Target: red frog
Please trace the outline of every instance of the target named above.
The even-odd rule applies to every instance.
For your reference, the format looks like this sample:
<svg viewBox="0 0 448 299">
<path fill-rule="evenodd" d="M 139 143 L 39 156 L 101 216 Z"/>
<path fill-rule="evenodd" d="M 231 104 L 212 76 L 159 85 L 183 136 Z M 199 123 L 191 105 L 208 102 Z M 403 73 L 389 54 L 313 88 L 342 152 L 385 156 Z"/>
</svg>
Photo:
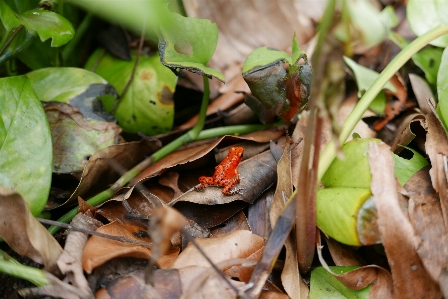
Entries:
<svg viewBox="0 0 448 299">
<path fill-rule="evenodd" d="M 227 195 L 233 195 L 239 192 L 240 190 L 231 190 L 236 184 L 240 182 L 237 168 L 242 159 L 244 151 L 243 147 L 231 147 L 227 156 L 219 165 L 215 167 L 215 171 L 212 177 L 201 176 L 199 179 L 200 184 L 195 187 L 196 190 L 201 190 L 210 185 L 218 186 L 223 187 L 222 194 Z"/>
</svg>

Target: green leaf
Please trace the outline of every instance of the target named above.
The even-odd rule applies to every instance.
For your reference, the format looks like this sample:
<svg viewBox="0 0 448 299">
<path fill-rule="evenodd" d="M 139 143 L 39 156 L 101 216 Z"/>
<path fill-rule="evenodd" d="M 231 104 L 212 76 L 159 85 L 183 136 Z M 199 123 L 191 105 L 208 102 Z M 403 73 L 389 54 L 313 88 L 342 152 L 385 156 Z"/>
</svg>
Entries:
<svg viewBox="0 0 448 299">
<path fill-rule="evenodd" d="M 404 186 L 408 180 L 422 168 L 428 165 L 428 163 L 426 159 L 416 151 L 407 147 L 403 147 L 413 152 L 413 157 L 409 160 L 401 157 L 393 153 L 394 165 L 394 170 L 395 174 L 399 181 L 402 186 Z"/>
<path fill-rule="evenodd" d="M 121 99 L 119 104 L 115 112 L 116 117 L 120 126 L 125 130 L 131 132 L 141 132 L 148 135 L 154 135 L 169 132 L 172 128 L 174 117 L 174 110 L 173 95 L 177 78 L 172 72 L 161 64 L 158 55 L 150 56 L 140 56 L 138 65 L 136 69 L 135 76 L 126 93 Z M 131 76 L 132 70 L 135 63 L 136 56 L 134 54 L 131 61 L 126 61 L 115 58 L 108 54 L 105 54 L 99 63 L 96 72 L 111 83 L 115 87 L 119 93 L 122 93 Z M 114 107 L 115 103 L 114 99 L 104 99 L 103 102 L 107 111 L 109 111 Z M 100 52 L 99 50 L 92 55 L 85 68 L 90 68 L 96 60 Z"/>
<path fill-rule="evenodd" d="M 224 83 L 225 77 L 221 73 L 206 65 L 213 55 L 215 50 L 218 38 L 218 29 L 216 25 L 205 19 L 188 18 L 175 13 L 170 13 L 170 20 L 162 20 L 161 31 L 161 36 L 159 42 L 160 61 L 166 66 L 173 69 L 181 68 L 193 72 L 210 77 L 215 77 Z"/>
<path fill-rule="evenodd" d="M 437 78 L 437 72 L 438 72 L 442 57 L 443 49 L 437 47 L 427 46 L 412 56 L 413 62 L 423 71 L 428 82 L 435 87 L 436 82 Z M 392 41 L 402 49 L 411 43 L 394 31 L 389 34 L 389 39 Z"/>
<path fill-rule="evenodd" d="M 0 3 L 0 16 L 5 27 L 9 32 L 20 25 L 22 25 L 28 30 L 36 31 L 42 42 L 51 38 L 52 40 L 51 47 L 57 47 L 62 46 L 72 39 L 74 35 L 74 28 L 70 22 L 59 14 L 45 10 L 32 10 L 17 14 L 12 11 L 7 4 L 2 1 Z"/>
<path fill-rule="evenodd" d="M 418 36 L 420 36 L 432 29 L 440 25 L 447 25 L 448 23 L 446 17 L 448 14 L 448 1 L 432 0 L 426 0 L 423 2 L 420 0 L 409 0 L 407 6 L 407 11 L 406 13 L 408 22 L 413 32 Z M 430 42 L 430 44 L 436 46 L 444 48 L 448 45 L 448 35 L 444 35 Z"/>
<path fill-rule="evenodd" d="M 52 38 L 51 47 L 59 47 L 65 44 L 73 38 L 75 32 L 73 27 L 71 23 L 66 19 L 60 15 L 56 13 L 50 11 L 44 10 L 30 10 L 32 11 L 27 11 L 18 16 L 19 17 L 24 26 L 29 30 L 33 30 L 37 32 L 42 42 L 46 41 L 48 39 Z"/>
<path fill-rule="evenodd" d="M 286 53 L 272 48 L 264 47 L 260 47 L 251 52 L 246 59 L 243 66 L 242 72 L 243 76 L 249 73 L 252 73 L 262 69 L 268 68 L 268 67 L 276 64 L 280 61 L 285 62 L 292 64 L 290 56 Z"/>
<path fill-rule="evenodd" d="M 356 188 L 325 188 L 318 190 L 316 202 L 317 219 L 316 217 L 317 226 L 327 235 L 344 244 L 356 246 L 362 245 L 359 239 L 357 229 L 358 213 L 365 201 L 372 196 L 370 189 Z"/>
<path fill-rule="evenodd" d="M 293 37 L 292 44 L 292 52 L 291 61 L 294 65 L 302 56 L 302 55 L 306 54 L 306 52 L 302 50 L 300 50 L 296 37 L 296 36 L 295 32 Z"/>
<path fill-rule="evenodd" d="M 370 168 L 366 152 L 368 148 L 368 144 L 371 142 L 379 142 L 379 139 L 369 138 L 362 138 L 353 140 L 343 145 L 342 148 L 344 159 L 336 158 L 330 166 L 322 179 L 322 184 L 327 188 L 339 187 L 350 188 L 359 188 L 370 189 L 371 177 Z"/>
<path fill-rule="evenodd" d="M 324 268 L 322 267 L 318 267 L 313 270 L 311 274 L 309 299 L 365 299 L 369 298 L 370 286 L 360 290 L 352 290 L 346 287 Z M 329 267 L 334 273 L 339 274 L 346 273 L 354 270 L 360 267 L 355 266 L 331 266 Z"/>
<path fill-rule="evenodd" d="M 444 124 L 445 128 L 447 128 L 448 120 L 448 75 L 447 71 L 448 65 L 448 51 L 446 47 L 443 53 L 442 58 L 438 73 L 437 80 L 438 103 L 437 108 L 437 112 Z"/>
<path fill-rule="evenodd" d="M 361 65 L 358 64 L 349 58 L 345 56 L 343 58 L 345 62 L 350 68 L 353 72 L 357 83 L 358 89 L 358 97 L 360 98 L 370 87 L 379 75 L 378 73 Z M 385 101 L 386 97 L 382 90 L 373 101 L 373 105 L 369 107 L 376 112 L 382 114 L 384 111 L 385 105 Z M 388 89 L 392 91 L 392 92 L 396 92 L 396 88 L 389 82 L 387 82 L 383 89 Z"/>
<path fill-rule="evenodd" d="M 50 131 L 42 106 L 37 97 L 28 78 L 25 76 L 0 78 L 0 185 L 11 189 L 21 194 L 27 202 L 33 215 L 38 215 L 46 205 L 51 184 L 52 166 L 52 147 Z"/>
<path fill-rule="evenodd" d="M 381 42 L 387 36 L 388 28 L 387 26 L 389 22 L 384 22 L 384 16 L 367 0 L 346 0 L 347 4 L 346 6 L 348 10 L 350 17 L 351 24 L 355 29 L 357 34 L 361 39 L 362 44 L 368 46 L 372 46 Z"/>
</svg>

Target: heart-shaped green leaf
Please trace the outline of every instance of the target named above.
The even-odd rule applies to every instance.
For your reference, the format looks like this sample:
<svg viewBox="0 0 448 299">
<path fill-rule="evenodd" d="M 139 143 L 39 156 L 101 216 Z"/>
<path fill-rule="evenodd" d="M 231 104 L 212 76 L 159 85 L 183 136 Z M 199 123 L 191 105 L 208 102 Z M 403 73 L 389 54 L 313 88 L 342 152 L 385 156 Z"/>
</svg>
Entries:
<svg viewBox="0 0 448 299">
<path fill-rule="evenodd" d="M 33 215 L 38 215 L 46 205 L 51 184 L 52 164 L 52 145 L 49 127 L 45 114 L 28 78 L 25 76 L 1 78 L 0 80 L 0 184 L 21 194 L 27 202 Z"/>
<path fill-rule="evenodd" d="M 141 132 L 148 135 L 154 135 L 167 132 L 171 130 L 174 118 L 174 108 L 173 95 L 177 79 L 173 72 L 161 64 L 158 55 L 150 56 L 140 56 L 138 65 L 135 71 L 134 78 L 127 91 L 122 97 L 118 106 L 115 112 L 116 117 L 120 126 L 125 130 L 131 132 Z M 136 57 L 134 53 L 131 61 L 127 61 L 115 58 L 106 53 L 102 58 L 97 67 L 95 72 L 107 80 L 116 88 L 118 92 L 122 93 L 130 78 L 135 62 Z M 115 106 L 115 100 L 110 98 L 106 98 L 102 100 L 107 111 L 109 111 Z M 92 55 L 85 68 L 89 68 L 94 64 L 100 52 L 99 50 Z"/>
</svg>

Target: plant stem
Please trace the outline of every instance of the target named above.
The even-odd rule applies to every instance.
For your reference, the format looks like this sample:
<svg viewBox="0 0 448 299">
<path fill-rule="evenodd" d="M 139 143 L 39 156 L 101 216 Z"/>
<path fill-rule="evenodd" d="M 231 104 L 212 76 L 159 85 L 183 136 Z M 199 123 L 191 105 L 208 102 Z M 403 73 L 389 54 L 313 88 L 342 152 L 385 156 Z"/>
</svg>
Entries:
<svg viewBox="0 0 448 299">
<path fill-rule="evenodd" d="M 21 264 L 17 261 L 4 252 L 5 251 L 0 250 L 0 272 L 16 277 L 27 280 L 37 286 L 42 286 L 51 284 L 45 275 L 45 273 L 43 270 Z"/>
<path fill-rule="evenodd" d="M 339 139 L 339 144 L 344 144 L 357 123 L 360 121 L 362 116 L 376 96 L 395 73 L 417 52 L 433 40 L 443 35 L 448 34 L 448 26 L 444 25 L 445 26 L 439 26 L 427 32 L 416 39 L 412 42 L 404 49 L 390 62 L 363 96 L 345 121 Z M 336 148 L 332 140 L 326 147 L 322 153 L 319 161 L 318 180 L 320 181 L 332 162 L 336 156 Z"/>
<path fill-rule="evenodd" d="M 90 25 L 93 18 L 93 14 L 89 12 L 84 18 L 78 27 L 73 38 L 72 39 L 63 49 L 61 54 L 63 63 L 64 63 L 64 65 L 68 58 L 72 53 L 81 40 Z"/>
</svg>

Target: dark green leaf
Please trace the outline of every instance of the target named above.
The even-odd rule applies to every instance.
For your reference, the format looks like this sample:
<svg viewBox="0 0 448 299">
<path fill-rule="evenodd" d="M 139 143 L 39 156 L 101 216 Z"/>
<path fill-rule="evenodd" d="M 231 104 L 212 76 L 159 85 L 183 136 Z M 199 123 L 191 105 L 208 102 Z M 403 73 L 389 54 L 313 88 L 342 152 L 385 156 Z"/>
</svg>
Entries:
<svg viewBox="0 0 448 299">
<path fill-rule="evenodd" d="M 46 205 L 50 188 L 52 167 L 52 147 L 50 131 L 44 112 L 28 78 L 25 76 L 1 78 L 0 81 L 0 185 L 19 192 L 28 203 L 33 215 L 38 215 Z"/>
<path fill-rule="evenodd" d="M 290 56 L 285 52 L 270 48 L 266 47 L 260 47 L 251 52 L 246 59 L 243 66 L 242 72 L 244 77 L 247 74 L 256 72 L 262 69 L 264 69 L 276 64 L 280 61 L 285 62 L 292 64 Z"/>
<path fill-rule="evenodd" d="M 174 110 L 173 95 L 177 78 L 172 72 L 161 64 L 158 55 L 150 56 L 140 56 L 138 65 L 136 69 L 135 76 L 126 93 L 121 99 L 115 113 L 117 119 L 120 126 L 125 130 L 131 132 L 140 132 L 150 135 L 154 135 L 167 132 L 171 130 L 174 118 Z M 122 93 L 131 76 L 132 70 L 134 66 L 136 57 L 134 53 L 131 61 L 127 61 L 115 58 L 110 55 L 105 54 L 99 63 L 96 72 L 113 85 L 119 93 Z M 107 111 L 109 111 L 115 106 L 115 100 L 106 98 L 103 102 Z M 99 50 L 91 56 L 85 68 L 90 68 L 96 60 L 99 54 Z"/>
<path fill-rule="evenodd" d="M 414 150 L 410 148 L 406 147 L 405 148 L 413 152 L 413 157 L 409 160 L 401 157 L 397 155 L 393 154 L 395 174 L 399 181 L 403 187 L 409 179 L 416 173 L 421 169 L 427 165 L 428 165 L 428 161 L 424 157 Z"/>
<path fill-rule="evenodd" d="M 360 290 L 352 290 L 346 287 L 340 282 L 331 274 L 327 270 L 322 267 L 318 267 L 311 272 L 310 290 L 310 299 L 365 299 L 369 298 L 370 286 Z M 332 266 L 328 268 L 330 268 L 334 273 L 338 274 L 347 273 L 360 267 L 354 266 Z"/>
</svg>

